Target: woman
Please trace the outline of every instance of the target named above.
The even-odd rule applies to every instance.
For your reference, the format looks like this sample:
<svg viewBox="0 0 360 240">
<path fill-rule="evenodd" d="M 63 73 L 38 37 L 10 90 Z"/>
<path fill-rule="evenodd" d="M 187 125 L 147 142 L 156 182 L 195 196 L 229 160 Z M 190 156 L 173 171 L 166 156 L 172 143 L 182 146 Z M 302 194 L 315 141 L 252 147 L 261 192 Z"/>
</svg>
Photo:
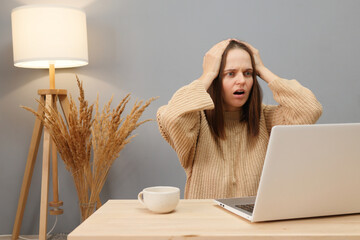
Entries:
<svg viewBox="0 0 360 240">
<path fill-rule="evenodd" d="M 185 191 L 185 198 L 224 198 L 250 196 L 256 195 L 271 129 L 274 125 L 287 124 L 312 124 L 316 122 L 322 113 L 322 107 L 310 90 L 303 87 L 295 80 L 286 80 L 278 77 L 264 66 L 257 50 L 249 44 L 232 39 L 218 43 L 206 53 L 203 63 L 203 73 L 201 77 L 177 91 L 167 105 L 160 107 L 157 114 L 157 118 L 161 134 L 175 150 L 187 176 Z M 267 83 L 279 105 L 275 106 L 261 104 L 261 90 L 257 81 L 256 74 Z"/>
</svg>

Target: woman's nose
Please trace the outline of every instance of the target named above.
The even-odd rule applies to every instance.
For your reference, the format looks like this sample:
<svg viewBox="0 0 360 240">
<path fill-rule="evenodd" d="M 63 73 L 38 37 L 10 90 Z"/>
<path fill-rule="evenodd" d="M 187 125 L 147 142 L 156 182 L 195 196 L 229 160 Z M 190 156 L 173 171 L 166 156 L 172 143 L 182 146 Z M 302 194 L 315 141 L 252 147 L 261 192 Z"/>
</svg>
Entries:
<svg viewBox="0 0 360 240">
<path fill-rule="evenodd" d="M 239 84 L 244 84 L 245 82 L 244 76 L 239 74 L 235 79 L 235 84 L 241 85 Z"/>
</svg>

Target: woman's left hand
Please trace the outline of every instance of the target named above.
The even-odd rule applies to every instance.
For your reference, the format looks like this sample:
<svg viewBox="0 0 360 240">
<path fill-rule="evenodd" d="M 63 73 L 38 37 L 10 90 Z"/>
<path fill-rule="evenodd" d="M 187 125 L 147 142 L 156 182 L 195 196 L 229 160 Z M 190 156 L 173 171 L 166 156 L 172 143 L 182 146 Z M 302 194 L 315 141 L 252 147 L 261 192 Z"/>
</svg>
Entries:
<svg viewBox="0 0 360 240">
<path fill-rule="evenodd" d="M 261 69 L 265 67 L 260 56 L 259 50 L 254 47 L 250 44 L 246 42 L 242 42 L 252 51 L 255 63 L 255 68 L 256 66 L 257 71 L 261 71 Z"/>
<path fill-rule="evenodd" d="M 264 80 L 265 82 L 269 83 L 273 80 L 279 77 L 273 73 L 267 68 L 264 65 L 262 60 L 260 56 L 259 50 L 254 47 L 250 44 L 246 42 L 240 41 L 244 44 L 252 51 L 255 63 L 256 72 L 258 76 Z M 239 40 L 234 39 L 234 40 L 239 41 Z"/>
</svg>

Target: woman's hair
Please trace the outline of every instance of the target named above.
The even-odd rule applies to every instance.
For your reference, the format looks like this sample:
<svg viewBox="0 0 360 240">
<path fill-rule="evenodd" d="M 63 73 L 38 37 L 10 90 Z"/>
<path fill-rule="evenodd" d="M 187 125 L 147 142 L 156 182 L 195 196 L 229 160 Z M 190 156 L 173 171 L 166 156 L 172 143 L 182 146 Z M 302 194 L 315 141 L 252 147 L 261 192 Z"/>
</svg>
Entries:
<svg viewBox="0 0 360 240">
<path fill-rule="evenodd" d="M 219 74 L 213 81 L 208 91 L 214 103 L 215 107 L 213 110 L 206 110 L 205 112 L 207 120 L 208 121 L 213 133 L 219 138 L 224 139 L 226 138 L 224 127 L 224 105 L 222 90 L 222 85 L 223 73 L 225 66 L 227 55 L 230 50 L 237 48 L 242 49 L 249 53 L 253 70 L 252 74 L 253 80 L 253 85 L 250 92 L 249 97 L 245 104 L 242 107 L 240 121 L 247 123 L 248 134 L 252 136 L 257 136 L 259 133 L 260 120 L 262 97 L 262 92 L 257 80 L 256 75 L 256 71 L 254 59 L 252 51 L 243 43 L 236 41 L 232 40 L 227 47 L 224 52 L 222 58 L 220 67 Z"/>
</svg>

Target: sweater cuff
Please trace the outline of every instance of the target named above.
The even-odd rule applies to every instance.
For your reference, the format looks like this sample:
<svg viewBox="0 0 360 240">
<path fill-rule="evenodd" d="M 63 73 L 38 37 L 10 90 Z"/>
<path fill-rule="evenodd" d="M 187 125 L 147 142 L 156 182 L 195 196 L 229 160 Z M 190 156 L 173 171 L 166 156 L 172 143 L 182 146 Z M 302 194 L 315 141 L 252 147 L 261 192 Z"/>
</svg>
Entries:
<svg viewBox="0 0 360 240">
<path fill-rule="evenodd" d="M 178 113 L 183 113 L 199 111 L 204 110 L 209 110 L 214 108 L 214 104 L 210 96 L 204 87 L 202 82 L 200 80 L 196 80 L 188 85 L 181 88 L 177 91 L 169 102 L 168 105 Z"/>
<path fill-rule="evenodd" d="M 280 78 L 272 80 L 268 85 L 272 92 L 273 92 L 274 98 L 278 103 L 283 103 L 284 100 L 291 101 L 290 99 L 292 99 L 298 101 L 300 96 L 312 96 L 312 92 L 306 88 L 302 86 L 299 82 L 293 79 L 294 80 L 289 80 Z"/>
<path fill-rule="evenodd" d="M 277 91 L 285 89 L 288 89 L 290 85 L 290 83 L 297 82 L 296 80 L 289 80 L 280 78 L 276 78 L 278 79 L 275 79 L 269 83 L 268 84 L 269 88 L 273 91 Z"/>
</svg>

